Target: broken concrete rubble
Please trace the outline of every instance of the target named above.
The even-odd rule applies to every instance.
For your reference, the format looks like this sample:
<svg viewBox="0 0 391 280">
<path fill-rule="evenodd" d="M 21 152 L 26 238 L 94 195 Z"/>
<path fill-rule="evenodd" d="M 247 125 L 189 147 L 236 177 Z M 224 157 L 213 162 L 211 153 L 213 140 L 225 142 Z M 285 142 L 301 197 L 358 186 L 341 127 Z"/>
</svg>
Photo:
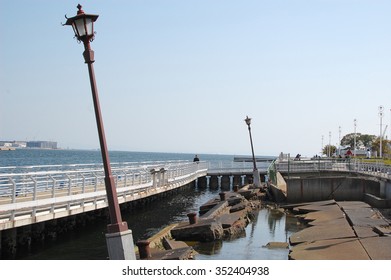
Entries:
<svg viewBox="0 0 391 280">
<path fill-rule="evenodd" d="M 240 235 L 252 218 L 253 216 L 252 212 L 260 208 L 260 203 L 258 194 L 260 190 L 245 188 L 246 189 L 236 192 L 226 192 L 220 193 L 218 197 L 212 199 L 200 207 L 199 216 L 196 223 L 193 224 L 179 225 L 171 230 L 171 235 L 175 240 L 207 242 L 224 239 L 230 239 Z"/>
<path fill-rule="evenodd" d="M 190 259 L 197 253 L 183 241 L 209 242 L 214 241 L 231 239 L 241 236 L 244 232 L 245 228 L 254 216 L 254 211 L 259 210 L 263 196 L 259 189 L 252 189 L 247 186 L 236 192 L 221 192 L 219 196 L 214 198 L 202 205 L 199 209 L 199 218 L 196 213 L 188 213 L 188 222 L 183 222 L 170 226 L 161 233 L 159 238 L 151 238 L 151 240 L 138 242 L 140 254 L 137 255 L 144 259 Z M 148 245 L 152 239 L 158 239 L 153 245 L 153 252 L 152 254 Z"/>
</svg>

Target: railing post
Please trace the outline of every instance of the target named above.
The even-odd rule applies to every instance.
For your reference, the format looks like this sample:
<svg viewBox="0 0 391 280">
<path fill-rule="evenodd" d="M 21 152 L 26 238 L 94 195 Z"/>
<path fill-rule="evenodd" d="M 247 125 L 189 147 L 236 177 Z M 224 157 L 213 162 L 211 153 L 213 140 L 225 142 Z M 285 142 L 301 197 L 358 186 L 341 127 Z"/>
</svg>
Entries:
<svg viewBox="0 0 391 280">
<path fill-rule="evenodd" d="M 150 174 L 152 175 L 152 187 L 155 188 L 156 188 L 157 183 L 156 180 L 156 174 L 157 172 L 154 168 L 150 170 Z"/>
<path fill-rule="evenodd" d="M 98 180 L 98 176 L 94 171 L 93 175 L 94 173 L 95 179 L 94 192 L 98 191 L 97 190 L 97 187 L 99 179 Z"/>
<path fill-rule="evenodd" d="M 32 198 L 34 202 L 35 201 L 37 197 L 37 180 L 31 176 L 30 177 L 31 181 L 32 180 L 34 184 L 33 190 L 33 194 Z M 33 207 L 32 215 L 33 219 L 36 215 L 36 207 Z"/>
<path fill-rule="evenodd" d="M 9 177 L 9 180 L 12 185 L 12 203 L 15 203 L 16 199 L 16 182 L 11 178 L 13 177 Z"/>
<path fill-rule="evenodd" d="M 135 183 L 135 176 L 136 172 L 134 170 L 133 172 L 132 176 L 133 174 L 132 179 L 132 187 Z"/>
<path fill-rule="evenodd" d="M 16 182 L 11 178 L 13 177 L 9 177 L 9 181 L 11 182 L 12 186 L 12 199 L 11 197 L 12 203 L 15 203 L 16 199 Z M 15 210 L 13 210 L 11 212 L 10 219 L 12 222 L 15 218 Z"/>
<path fill-rule="evenodd" d="M 124 171 L 124 177 L 125 175 L 124 182 L 124 187 L 127 187 L 127 177 L 128 175 L 126 171 Z"/>
<path fill-rule="evenodd" d="M 71 178 L 68 174 L 66 175 L 68 179 L 68 192 L 67 190 L 68 198 L 71 194 L 71 183 L 72 179 Z M 70 205 L 72 203 L 68 200 L 66 209 L 69 210 L 70 210 Z"/>
<path fill-rule="evenodd" d="M 83 198 L 81 203 L 81 207 L 84 207 L 85 197 L 84 199 L 85 187 L 85 178 L 84 174 L 81 174 L 82 178 L 82 190 Z"/>
<path fill-rule="evenodd" d="M 71 178 L 67 173 L 66 176 L 68 179 L 68 191 L 67 192 L 69 197 L 71 194 L 71 183 L 72 179 Z"/>
<path fill-rule="evenodd" d="M 52 181 L 51 196 L 53 199 L 55 196 L 55 189 L 56 181 L 51 175 L 49 176 Z"/>
<path fill-rule="evenodd" d="M 54 198 L 55 196 L 55 189 L 56 181 L 50 174 L 49 176 L 52 181 L 51 197 Z M 50 212 L 53 213 L 55 208 L 54 202 L 51 206 L 51 208 Z"/>
<path fill-rule="evenodd" d="M 164 181 L 165 179 L 164 180 L 165 175 L 164 177 L 165 170 L 166 169 L 162 168 L 158 171 L 160 172 L 159 179 L 159 187 L 163 187 L 165 183 Z"/>
<path fill-rule="evenodd" d="M 86 193 L 85 192 L 85 175 L 83 174 L 81 174 L 82 178 L 82 194 Z"/>
</svg>

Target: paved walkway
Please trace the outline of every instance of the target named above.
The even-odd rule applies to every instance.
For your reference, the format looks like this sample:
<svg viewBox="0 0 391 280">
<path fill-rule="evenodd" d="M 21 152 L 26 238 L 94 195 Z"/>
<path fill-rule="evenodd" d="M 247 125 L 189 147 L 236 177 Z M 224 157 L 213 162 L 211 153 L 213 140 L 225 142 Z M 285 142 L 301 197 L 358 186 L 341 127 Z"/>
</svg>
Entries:
<svg viewBox="0 0 391 280">
<path fill-rule="evenodd" d="M 308 223 L 309 227 L 290 236 L 291 251 L 289 255 L 289 259 L 302 260 L 391 260 L 391 223 L 381 215 L 380 212 L 372 208 L 366 203 L 358 201 L 351 201 L 337 202 L 333 200 L 298 204 L 285 206 L 285 208 L 290 208 L 295 213 L 302 215 L 303 220 Z"/>
</svg>

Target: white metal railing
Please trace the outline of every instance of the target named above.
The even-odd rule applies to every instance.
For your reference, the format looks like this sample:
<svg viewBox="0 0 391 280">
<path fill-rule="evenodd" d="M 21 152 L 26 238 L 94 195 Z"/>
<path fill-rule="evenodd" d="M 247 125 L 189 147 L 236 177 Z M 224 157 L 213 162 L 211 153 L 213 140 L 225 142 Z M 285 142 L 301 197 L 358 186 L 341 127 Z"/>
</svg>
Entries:
<svg viewBox="0 0 391 280">
<path fill-rule="evenodd" d="M 277 171 L 284 172 L 308 172 L 331 171 L 345 171 L 361 173 L 368 174 L 389 178 L 391 175 L 391 166 L 385 164 L 380 162 L 371 163 L 365 162 L 361 160 L 347 159 L 316 159 L 312 160 L 302 160 L 298 161 L 290 160 L 277 161 L 275 163 Z"/>
<path fill-rule="evenodd" d="M 92 210 L 97 208 L 97 204 L 106 203 L 106 195 L 104 179 L 104 171 L 102 165 L 88 164 L 80 165 L 59 165 L 15 167 L 2 167 L 0 175 L 0 230 L 7 228 L 16 220 L 22 217 L 33 220 L 41 214 L 53 214 L 58 213 L 60 209 L 67 211 L 72 209 L 81 208 L 88 204 Z M 207 171 L 207 162 L 196 163 L 185 161 L 167 161 L 165 162 L 152 162 L 112 164 L 112 172 L 116 185 L 118 197 L 120 203 L 131 200 L 142 192 L 152 194 L 187 184 L 201 176 L 205 176 Z"/>
<path fill-rule="evenodd" d="M 252 173 L 254 167 L 252 162 L 245 162 L 223 161 L 219 161 L 217 162 L 209 162 L 208 165 L 208 173 L 212 174 L 217 173 L 223 174 L 236 173 Z M 262 171 L 266 171 L 270 163 L 264 162 L 257 162 L 257 168 L 260 172 Z"/>
</svg>

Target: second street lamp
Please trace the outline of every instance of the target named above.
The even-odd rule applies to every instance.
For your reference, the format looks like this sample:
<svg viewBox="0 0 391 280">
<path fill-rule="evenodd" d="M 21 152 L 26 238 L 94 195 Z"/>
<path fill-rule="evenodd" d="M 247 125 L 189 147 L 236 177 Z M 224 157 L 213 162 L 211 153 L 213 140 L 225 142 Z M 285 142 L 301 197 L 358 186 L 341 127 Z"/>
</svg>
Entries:
<svg viewBox="0 0 391 280">
<path fill-rule="evenodd" d="M 245 121 L 248 127 L 250 139 L 252 153 L 253 163 L 253 185 L 256 187 L 260 187 L 260 175 L 256 166 L 256 161 L 254 151 L 252 138 L 251 131 L 251 117 L 250 119 L 247 115 Z"/>
<path fill-rule="evenodd" d="M 88 66 L 91 88 L 99 137 L 101 151 L 105 176 L 105 183 L 110 219 L 110 223 L 107 227 L 108 232 L 106 236 L 107 245 L 110 259 L 136 259 L 134 251 L 132 232 L 129 230 L 126 222 L 122 221 L 115 184 L 111 170 L 110 161 L 105 136 L 96 83 L 93 65 L 94 61 L 94 51 L 90 48 L 90 43 L 94 38 L 94 23 L 97 19 L 99 15 L 85 14 L 80 4 L 77 6 L 78 10 L 76 17 L 68 18 L 64 25 L 72 25 L 77 40 L 83 42 L 85 50 L 83 54 L 85 62 Z"/>
</svg>

